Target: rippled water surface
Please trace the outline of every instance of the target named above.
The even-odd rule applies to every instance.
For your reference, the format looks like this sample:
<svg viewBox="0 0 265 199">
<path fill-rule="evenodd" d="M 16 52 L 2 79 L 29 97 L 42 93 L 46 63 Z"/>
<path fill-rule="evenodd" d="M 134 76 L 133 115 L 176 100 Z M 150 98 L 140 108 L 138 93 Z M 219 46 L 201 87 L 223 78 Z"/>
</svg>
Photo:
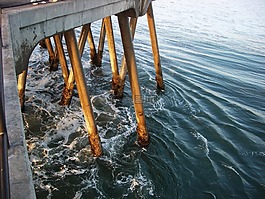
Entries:
<svg viewBox="0 0 265 199">
<path fill-rule="evenodd" d="M 207 0 L 198 1 L 174 0 L 153 1 L 162 66 L 166 90 L 159 93 L 156 89 L 154 68 L 146 17 L 140 18 L 135 37 L 134 44 L 142 93 L 145 99 L 144 106 L 147 123 L 152 142 L 148 148 L 141 148 L 136 143 L 136 124 L 129 83 L 126 83 L 125 96 L 122 100 L 114 99 L 110 87 L 111 75 L 110 64 L 106 42 L 102 68 L 93 68 L 89 62 L 89 47 L 86 48 L 82 59 L 104 153 L 101 158 L 94 158 L 91 153 L 77 92 L 76 91 L 69 107 L 58 106 L 63 86 L 63 79 L 60 71 L 50 72 L 47 64 L 48 56 L 46 50 L 37 47 L 31 57 L 27 84 L 25 110 L 23 114 L 29 154 L 32 165 L 35 186 L 38 198 L 70 199 L 91 198 L 217 198 L 253 198 L 257 199 L 265 197 L 265 32 L 265 0 L 236 0 L 232 1 L 224 0 L 219 1 Z M 122 49 L 117 20 L 113 16 L 113 21 L 118 58 L 122 59 Z M 97 44 L 101 22 L 91 24 Z"/>
</svg>

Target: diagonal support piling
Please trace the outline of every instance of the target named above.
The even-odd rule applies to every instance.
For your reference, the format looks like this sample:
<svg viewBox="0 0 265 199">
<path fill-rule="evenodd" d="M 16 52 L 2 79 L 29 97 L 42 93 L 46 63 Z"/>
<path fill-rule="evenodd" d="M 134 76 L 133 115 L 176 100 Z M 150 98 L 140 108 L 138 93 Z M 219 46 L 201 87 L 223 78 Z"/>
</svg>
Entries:
<svg viewBox="0 0 265 199">
<path fill-rule="evenodd" d="M 125 57 L 128 70 L 129 79 L 131 88 L 132 95 L 137 122 L 138 126 L 137 127 L 137 133 L 138 137 L 137 138 L 138 142 L 141 146 L 145 146 L 149 145 L 150 140 L 149 139 L 149 135 L 147 131 L 144 112 L 143 105 L 141 98 L 142 98 L 140 88 L 137 69 L 136 65 L 134 49 L 131 36 L 128 17 L 123 13 L 122 13 L 118 15 L 118 18 L 121 34 Z"/>
<path fill-rule="evenodd" d="M 102 153 L 101 143 L 100 140 L 95 122 L 93 111 L 86 83 L 82 65 L 80 56 L 76 39 L 74 29 L 67 31 L 64 34 L 68 50 L 71 63 L 73 72 L 75 77 L 76 85 L 77 88 L 80 101 L 84 115 L 89 135 L 89 139 L 91 147 L 92 153 L 96 156 L 100 156 Z"/>
</svg>

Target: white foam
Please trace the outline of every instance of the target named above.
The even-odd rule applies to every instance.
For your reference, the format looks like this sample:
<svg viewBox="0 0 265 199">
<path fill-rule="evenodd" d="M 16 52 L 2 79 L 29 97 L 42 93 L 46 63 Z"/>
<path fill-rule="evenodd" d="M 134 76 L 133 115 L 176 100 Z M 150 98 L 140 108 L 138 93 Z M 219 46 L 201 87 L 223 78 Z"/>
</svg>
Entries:
<svg viewBox="0 0 265 199">
<path fill-rule="evenodd" d="M 232 166 L 227 165 L 223 163 L 222 165 L 227 168 L 231 170 L 239 176 L 240 176 L 240 175 L 234 167 Z"/>
<path fill-rule="evenodd" d="M 202 142 L 201 143 L 199 146 L 201 148 L 205 151 L 206 156 L 210 155 L 209 154 L 208 140 L 203 136 L 203 135 L 196 131 L 196 132 L 193 133 L 194 137 Z"/>
</svg>

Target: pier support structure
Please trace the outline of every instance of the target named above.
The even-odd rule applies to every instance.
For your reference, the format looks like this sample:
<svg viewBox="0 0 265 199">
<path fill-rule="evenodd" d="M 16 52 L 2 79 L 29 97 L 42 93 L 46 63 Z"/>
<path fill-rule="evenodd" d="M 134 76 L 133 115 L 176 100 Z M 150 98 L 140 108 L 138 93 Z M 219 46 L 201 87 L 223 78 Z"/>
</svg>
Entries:
<svg viewBox="0 0 265 199">
<path fill-rule="evenodd" d="M 80 56 L 74 30 L 72 29 L 73 30 L 66 31 L 64 34 L 69 54 L 70 60 L 71 60 L 72 70 L 74 74 L 77 88 L 80 101 L 83 111 L 87 127 L 88 130 L 92 153 L 96 156 L 100 156 L 102 153 L 101 145 L 99 136 L 97 130 L 93 113 L 92 107 L 88 93 L 84 74 L 83 70 Z"/>
<path fill-rule="evenodd" d="M 122 98 L 123 96 L 125 81 L 127 72 L 127 68 L 125 56 L 122 57 L 122 62 L 120 70 L 120 75 L 119 73 L 120 79 L 120 80 L 119 84 L 114 91 L 115 96 L 118 98 Z M 131 38 L 133 42 L 134 38 L 137 22 L 138 18 L 136 17 L 131 17 L 130 20 L 130 24 Z"/>
<path fill-rule="evenodd" d="M 111 57 L 113 80 L 116 89 L 123 88 L 128 67 L 128 73 L 137 122 L 137 135 L 138 143 L 142 146 L 147 146 L 150 140 L 146 125 L 142 101 L 132 40 L 136 25 L 137 17 L 142 16 L 148 13 L 150 34 L 154 57 L 160 56 L 159 55 L 152 10 L 147 7 L 150 7 L 152 0 L 98 0 L 87 3 L 87 0 L 75 0 L 59 1 L 55 3 L 49 3 L 33 6 L 28 0 L 4 0 L 4 4 L 0 2 L 0 17 L 4 23 L 0 23 L 2 34 L 3 65 L 5 82 L 5 111 L 11 114 L 6 114 L 6 124 L 10 145 L 8 161 L 10 161 L 10 181 L 11 198 L 22 199 L 26 198 L 31 199 L 36 198 L 32 181 L 32 177 L 21 116 L 21 108 L 24 104 L 25 94 L 25 89 L 28 67 L 29 58 L 35 46 L 41 41 L 46 41 L 45 45 L 50 53 L 51 63 L 58 64 L 58 59 L 63 72 L 63 76 L 66 88 L 72 91 L 76 84 L 89 135 L 89 139 L 93 155 L 98 156 L 102 155 L 102 149 L 96 125 L 80 58 L 81 56 L 81 40 L 78 46 L 75 36 L 74 28 L 80 27 L 89 24 L 89 29 L 87 37 L 90 47 L 92 53 L 91 58 L 97 66 L 101 66 L 105 37 L 107 34 Z M 118 15 L 118 19 L 127 67 L 122 67 L 119 71 L 116 65 L 117 61 L 113 36 L 111 20 L 111 15 Z M 98 20 L 102 20 L 102 24 L 99 41 L 98 52 L 96 52 L 92 34 L 90 24 Z M 156 58 L 155 62 L 157 86 L 163 89 L 162 74 L 160 60 Z M 69 72 L 61 38 L 64 34 L 72 69 Z M 53 37 L 56 48 L 52 50 L 50 38 Z M 131 34 L 130 31 L 128 17 L 131 17 Z M 16 5 L 21 7 L 8 7 Z M 20 100 L 20 107 L 19 104 L 18 95 Z M 72 96 L 70 91 L 68 95 Z M 57 58 L 56 62 L 53 58 Z"/>
<path fill-rule="evenodd" d="M 104 46 L 106 32 L 104 20 L 104 17 L 102 20 L 100 35 L 98 43 L 98 59 L 100 66 L 102 63 L 103 54 Z"/>
<path fill-rule="evenodd" d="M 96 49 L 94 40 L 93 35 L 91 29 L 91 24 L 89 24 L 88 27 L 88 35 L 87 37 L 90 49 L 90 55 L 91 63 L 94 65 L 99 67 L 100 65 L 99 58 L 98 60 L 98 55 Z"/>
<path fill-rule="evenodd" d="M 133 101 L 135 110 L 137 123 L 138 125 L 137 127 L 138 141 L 141 146 L 147 146 L 149 143 L 149 135 L 147 131 L 146 126 L 144 111 L 142 102 L 140 89 L 138 75 L 135 58 L 134 50 L 131 36 L 128 17 L 123 13 L 119 14 L 118 13 L 118 18 L 121 34 L 124 51 L 129 77 L 131 88 Z"/>
<path fill-rule="evenodd" d="M 24 71 L 17 76 L 17 81 L 18 95 L 20 103 L 21 109 L 23 109 L 25 100 L 25 92 L 26 86 L 27 74 L 28 70 L 27 67 Z"/>
<path fill-rule="evenodd" d="M 53 48 L 50 38 L 46 38 L 45 40 L 45 44 L 47 48 L 49 55 L 49 61 L 50 67 L 50 71 L 56 71 L 58 68 L 59 59 L 58 58 L 58 54 L 56 48 L 54 51 Z"/>
<path fill-rule="evenodd" d="M 111 16 L 104 18 L 104 24 L 107 36 L 108 45 L 110 58 L 112 74 L 112 88 L 114 91 L 114 95 L 116 95 L 118 88 L 120 84 L 120 79 L 118 65 L 116 52 L 115 43 L 113 32 L 111 17 Z"/>
<path fill-rule="evenodd" d="M 57 34 L 53 36 L 56 48 L 58 55 L 59 62 L 62 70 L 63 77 L 65 84 L 67 83 L 69 75 L 69 70 L 68 68 L 66 59 L 65 54 L 63 47 L 62 40 L 62 35 L 58 34 Z"/>
<path fill-rule="evenodd" d="M 94 42 L 93 36 L 91 30 L 91 22 L 85 24 L 82 29 L 79 41 L 77 46 L 76 38 L 73 42 L 70 37 L 75 36 L 73 28 L 65 28 L 61 31 L 60 28 L 56 32 L 66 32 L 64 34 L 72 67 L 71 71 L 68 71 L 67 65 L 62 45 L 61 38 L 57 33 L 53 35 L 56 48 L 54 52 L 51 43 L 50 38 L 45 35 L 47 33 L 42 31 L 42 26 L 48 22 L 45 21 L 39 23 L 25 25 L 20 29 L 25 32 L 32 29 L 34 34 L 34 41 L 26 48 L 27 52 L 37 41 L 44 40 L 36 33 L 44 34 L 46 37 L 45 41 L 51 60 L 59 59 L 62 67 L 65 86 L 62 99 L 60 104 L 67 105 L 69 104 L 71 99 L 75 81 L 83 108 L 88 128 L 89 130 L 91 128 L 92 138 L 97 130 L 91 127 L 95 126 L 91 105 L 87 91 L 85 92 L 86 88 L 80 58 L 83 52 L 86 38 L 87 38 L 89 44 L 92 63 L 99 66 L 101 63 L 105 37 L 107 34 L 112 73 L 112 84 L 115 95 L 122 97 L 126 73 L 128 72 L 132 93 L 138 127 L 137 129 L 139 142 L 143 147 L 149 144 L 149 136 L 147 131 L 138 77 L 134 51 L 133 44 L 133 40 L 138 16 L 147 15 L 149 29 L 156 73 L 157 87 L 163 89 L 164 87 L 158 47 L 156 35 L 154 19 L 151 0 L 142 1 L 141 10 L 134 8 L 133 12 L 130 6 L 125 10 L 116 13 L 118 17 L 124 51 L 123 65 L 122 66 L 119 73 L 111 19 L 110 15 L 107 17 L 103 17 L 98 50 L 100 55 L 98 56 Z M 18 77 L 18 88 L 21 106 L 23 106 L 24 100 L 25 85 L 27 73 L 27 66 L 17 67 Z M 98 144 L 94 144 L 94 149 L 95 155 L 101 154 L 101 148 Z M 23 36 L 22 41 L 28 42 L 27 38 L 23 40 L 26 34 L 22 33 Z M 55 19 L 62 23 L 59 18 L 51 18 L 51 20 Z M 129 25 L 129 16 L 131 17 L 130 26 Z M 14 38 L 19 35 L 13 35 Z M 24 13 L 21 16 L 28 14 Z M 24 70 L 20 71 L 22 67 Z"/>
<path fill-rule="evenodd" d="M 69 105 L 70 103 L 76 79 L 83 75 L 80 71 L 82 68 L 81 61 L 75 61 L 79 59 L 69 50 L 77 51 L 79 56 L 82 56 L 86 38 L 87 38 L 90 48 L 90 52 L 92 64 L 99 66 L 101 64 L 105 35 L 107 35 L 112 73 L 112 86 L 115 96 L 121 97 L 123 94 L 126 72 L 128 71 L 136 115 L 138 126 L 137 130 L 139 143 L 144 146 L 148 145 L 149 141 L 149 136 L 147 132 L 142 102 L 135 58 L 134 50 L 132 42 L 134 37 L 137 21 L 137 17 L 131 17 L 130 24 L 129 27 L 128 14 L 122 13 L 118 14 L 118 18 L 125 55 L 122 62 L 120 73 L 118 68 L 114 37 L 112 27 L 111 17 L 105 17 L 102 22 L 99 44 L 100 59 L 95 47 L 94 41 L 91 29 L 91 23 L 83 25 L 77 48 L 75 46 L 76 41 L 70 44 L 69 34 L 72 34 L 73 28 L 70 32 L 65 32 L 65 37 L 72 66 L 72 70 L 68 71 L 65 57 L 61 41 L 61 37 L 58 35 L 54 35 L 54 39 L 56 48 L 54 53 L 51 43 L 50 38 L 45 38 L 45 43 L 48 49 L 50 58 L 51 70 L 56 69 L 58 65 L 58 59 L 60 61 L 62 68 L 65 86 L 60 104 L 65 105 Z M 153 13 L 151 1 L 146 9 L 149 29 L 156 73 L 157 88 L 163 89 L 164 87 L 158 47 Z M 18 87 L 20 98 L 20 102 L 22 106 L 24 102 L 25 82 L 26 82 L 27 68 L 18 77 Z M 95 125 L 94 120 L 92 109 L 88 111 L 90 115 L 83 108 L 88 127 Z M 85 106 L 91 107 L 91 103 L 87 101 L 84 103 L 84 98 L 89 98 L 88 93 L 84 93 L 83 89 L 79 93 L 81 103 L 86 104 Z M 82 89 L 85 81 L 83 79 L 79 79 L 76 83 L 78 90 Z M 91 132 L 97 132 L 94 128 Z M 97 152 L 95 154 L 101 154 L 101 152 Z M 96 148 L 100 148 L 101 151 L 101 147 L 97 146 Z M 81 69 L 76 69 L 81 66 Z M 74 72 L 75 70 L 80 72 Z M 93 149 L 92 151 L 98 151 Z"/>
<path fill-rule="evenodd" d="M 154 65 L 156 73 L 156 76 L 157 88 L 162 89 L 164 89 L 164 85 L 162 72 L 160 58 L 158 43 L 157 38 L 156 30 L 155 26 L 155 22 L 152 5 L 152 2 L 150 2 L 147 12 L 147 17 L 149 29 L 150 37 L 152 48 L 153 55 L 154 59 Z"/>
</svg>

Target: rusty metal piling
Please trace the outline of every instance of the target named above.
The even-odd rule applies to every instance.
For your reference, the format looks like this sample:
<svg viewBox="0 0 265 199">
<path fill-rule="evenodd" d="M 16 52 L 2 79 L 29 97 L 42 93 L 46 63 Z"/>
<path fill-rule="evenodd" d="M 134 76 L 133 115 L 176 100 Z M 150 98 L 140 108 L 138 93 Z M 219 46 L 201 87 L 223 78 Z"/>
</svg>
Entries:
<svg viewBox="0 0 265 199">
<path fill-rule="evenodd" d="M 104 21 L 104 17 L 102 20 L 100 35 L 98 45 L 98 61 L 100 65 L 102 64 L 103 52 L 105 39 L 106 33 L 105 25 Z"/>
<path fill-rule="evenodd" d="M 18 92 L 19 98 L 21 109 L 25 108 L 24 107 L 25 98 L 25 94 L 26 82 L 28 69 L 27 67 L 24 71 L 17 76 L 17 82 Z"/>
<path fill-rule="evenodd" d="M 80 56 L 81 57 L 82 57 L 84 50 L 84 49 L 87 39 L 90 43 L 90 48 L 92 48 L 91 53 L 92 51 L 92 56 L 95 56 L 97 55 L 95 51 L 94 41 L 89 37 L 92 37 L 92 34 L 89 36 L 89 32 L 91 32 L 91 25 L 90 23 L 82 26 L 81 32 L 80 35 L 78 42 L 78 49 Z M 75 78 L 74 76 L 73 69 L 71 69 L 69 73 L 69 75 L 65 82 L 64 90 L 63 90 L 61 99 L 59 103 L 61 105 L 65 106 L 70 105 L 71 99 L 73 94 Z M 93 58 L 90 59 L 95 59 L 95 57 Z M 70 53 L 69 51 L 68 53 Z M 88 39 L 89 38 L 91 39 Z"/>
<path fill-rule="evenodd" d="M 64 105 L 65 106 L 70 104 L 72 97 L 74 86 L 74 76 L 72 70 L 70 72 L 68 68 L 64 50 L 63 48 L 62 41 L 61 39 L 62 35 L 56 34 L 55 36 L 54 34 L 54 39 L 56 47 L 58 54 L 59 61 L 62 69 L 62 72 L 65 84 L 63 90 L 61 99 L 59 103 L 60 105 Z"/>
<path fill-rule="evenodd" d="M 68 50 L 71 63 L 73 72 L 75 77 L 76 85 L 77 88 L 80 101 L 84 115 L 89 135 L 89 139 L 92 153 L 96 156 L 100 156 L 102 154 L 102 150 L 100 140 L 95 122 L 93 111 L 88 92 L 84 74 L 80 56 L 76 39 L 74 30 L 72 29 L 67 31 L 64 34 Z"/>
<path fill-rule="evenodd" d="M 67 83 L 69 75 L 69 72 L 66 59 L 65 54 L 63 47 L 62 40 L 62 35 L 58 34 L 57 34 L 53 36 L 56 48 L 58 55 L 59 62 L 61 67 L 64 80 L 65 84 Z"/>
<path fill-rule="evenodd" d="M 124 88 L 127 71 L 127 68 L 125 56 L 123 54 L 122 60 L 122 64 L 120 70 L 120 84 L 118 92 L 116 93 L 116 97 L 120 98 L 123 97 Z M 134 39 L 136 28 L 138 18 L 136 17 L 131 17 L 130 20 L 130 27 L 132 42 Z"/>
<path fill-rule="evenodd" d="M 147 18 L 149 29 L 150 37 L 152 48 L 153 55 L 154 59 L 154 65 L 156 73 L 156 76 L 157 88 L 162 89 L 164 89 L 164 85 L 162 72 L 160 59 L 158 43 L 157 38 L 156 30 L 155 26 L 155 22 L 153 12 L 152 3 L 151 1 L 147 10 Z"/>
<path fill-rule="evenodd" d="M 98 55 L 95 47 L 95 43 L 93 37 L 93 35 L 91 29 L 91 24 L 88 24 L 88 27 L 87 27 L 89 31 L 88 32 L 88 37 L 87 37 L 90 49 L 90 55 L 91 63 L 96 66 L 98 67 L 102 66 L 99 63 Z"/>
<path fill-rule="evenodd" d="M 120 79 L 118 65 L 116 51 L 114 38 L 111 18 L 110 16 L 105 18 L 104 19 L 105 29 L 106 31 L 108 44 L 110 60 L 111 64 L 112 76 L 112 89 L 114 90 L 114 94 L 115 96 L 118 94 L 120 85 Z"/>
<path fill-rule="evenodd" d="M 58 58 L 57 52 L 56 48 L 54 52 L 53 48 L 50 38 L 46 38 L 45 41 L 46 46 L 49 54 L 49 61 L 50 67 L 50 71 L 56 71 L 58 68 L 59 59 Z"/>
<path fill-rule="evenodd" d="M 84 49 L 87 39 L 89 31 L 91 31 L 90 26 L 90 24 L 85 24 L 84 26 L 83 24 L 81 31 L 78 42 L 78 46 L 80 54 L 81 58 L 82 57 L 84 50 Z"/>
<path fill-rule="evenodd" d="M 118 20 L 120 28 L 125 57 L 128 70 L 129 79 L 131 88 L 132 95 L 135 111 L 137 123 L 138 124 L 137 129 L 137 137 L 138 143 L 142 146 L 147 146 L 150 142 L 148 133 L 146 127 L 145 117 L 140 89 L 138 75 L 135 58 L 135 55 L 131 36 L 128 17 L 127 17 L 125 13 L 121 13 L 119 14 L 118 15 Z"/>
<path fill-rule="evenodd" d="M 65 106 L 70 105 L 71 100 L 72 98 L 74 87 L 75 78 L 74 75 L 73 70 L 72 68 L 68 74 L 67 78 L 65 81 L 65 85 L 63 90 L 61 99 L 59 103 L 61 105 Z M 81 57 L 82 57 L 84 50 L 85 45 L 88 37 L 89 32 L 91 31 L 90 26 L 90 24 L 86 24 L 82 26 L 82 27 L 80 35 L 78 42 L 78 48 L 80 56 Z M 70 53 L 69 51 L 68 53 Z M 92 45 L 93 47 L 93 44 Z M 63 73 L 64 75 L 64 72 Z"/>
</svg>

